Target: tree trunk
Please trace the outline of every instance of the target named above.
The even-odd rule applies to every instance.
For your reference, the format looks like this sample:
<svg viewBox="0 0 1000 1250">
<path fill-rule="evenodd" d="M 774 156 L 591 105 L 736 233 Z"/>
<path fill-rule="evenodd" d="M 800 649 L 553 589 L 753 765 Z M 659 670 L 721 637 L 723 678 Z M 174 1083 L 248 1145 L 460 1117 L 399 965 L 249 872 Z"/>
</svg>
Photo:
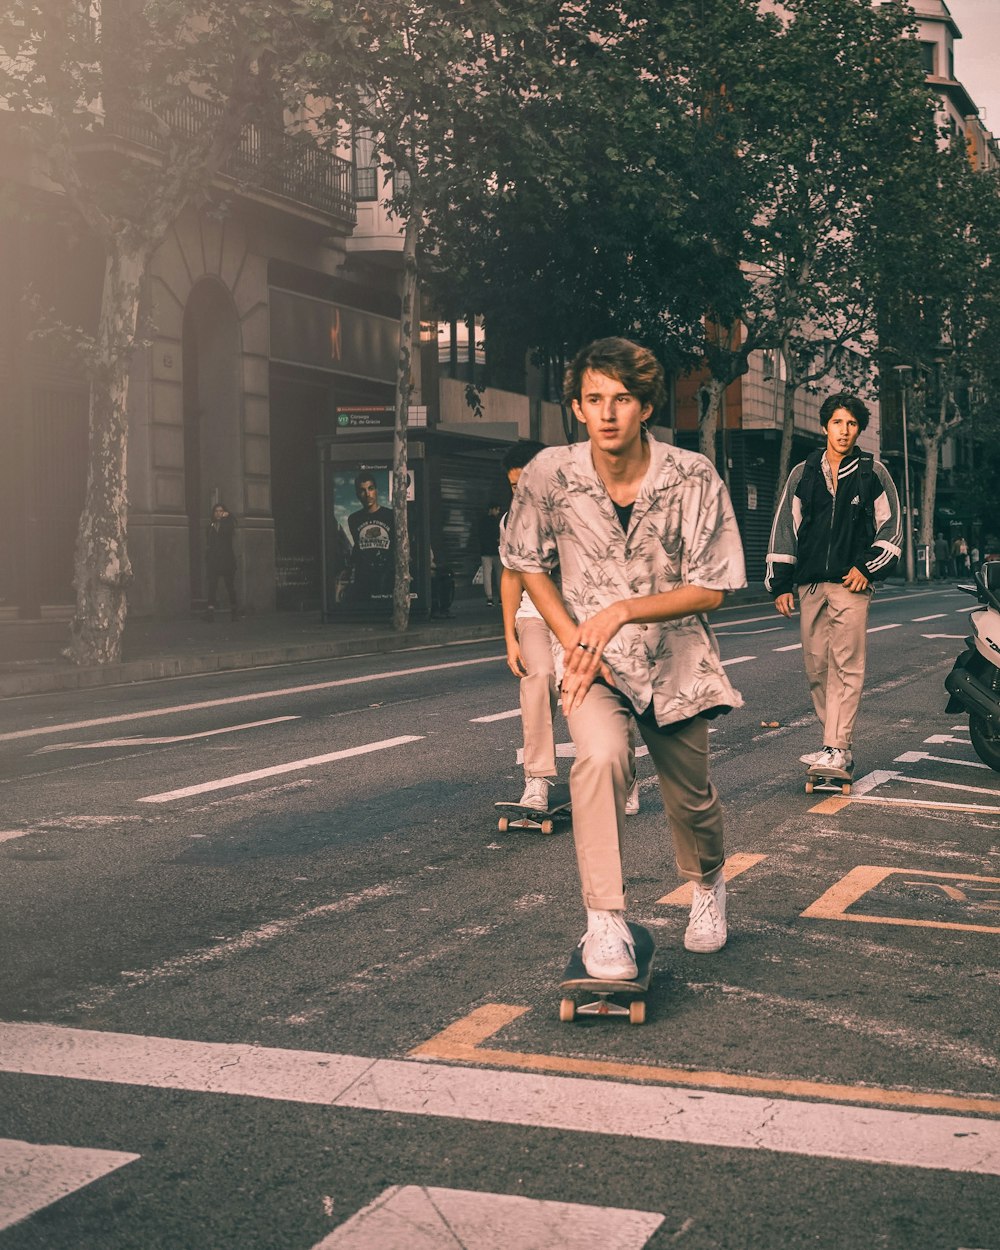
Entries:
<svg viewBox="0 0 1000 1250">
<path fill-rule="evenodd" d="M 699 394 L 704 393 L 707 399 L 699 421 L 699 449 L 715 466 L 716 462 L 716 438 L 722 399 L 727 385 L 712 374 L 700 389 Z"/>
<path fill-rule="evenodd" d="M 395 572 L 393 606 L 393 627 L 401 633 L 408 629 L 410 609 L 410 558 L 407 507 L 408 476 L 407 472 L 408 442 L 407 435 L 417 278 L 416 252 L 419 229 L 423 219 L 424 207 L 420 197 L 414 193 L 408 208 L 404 238 L 400 315 L 400 331 L 396 386 L 396 405 L 393 450 L 393 506 L 395 541 Z"/>
<path fill-rule="evenodd" d="M 80 666 L 118 662 L 127 613 L 127 591 L 132 575 L 127 549 L 127 400 L 130 362 L 137 321 L 141 284 L 148 258 L 146 251 L 128 250 L 111 243 L 105 267 L 95 366 L 90 389 L 88 464 L 86 498 L 78 529 L 74 567 L 76 610 L 71 625 L 71 639 L 64 656 Z"/>
<path fill-rule="evenodd" d="M 921 428 L 918 433 L 925 456 L 925 469 L 921 492 L 920 542 L 927 545 L 930 552 L 933 553 L 934 535 L 934 517 L 938 470 L 939 449 L 942 437 L 941 430 L 927 431 Z"/>
<path fill-rule="evenodd" d="M 783 414 L 777 477 L 774 499 L 774 508 L 778 507 L 790 471 L 794 439 L 794 427 L 795 401 L 799 384 L 790 356 L 791 352 L 782 347 L 781 354 L 785 369 L 785 378 L 783 390 Z M 781 379 L 775 378 L 775 385 Z"/>
</svg>

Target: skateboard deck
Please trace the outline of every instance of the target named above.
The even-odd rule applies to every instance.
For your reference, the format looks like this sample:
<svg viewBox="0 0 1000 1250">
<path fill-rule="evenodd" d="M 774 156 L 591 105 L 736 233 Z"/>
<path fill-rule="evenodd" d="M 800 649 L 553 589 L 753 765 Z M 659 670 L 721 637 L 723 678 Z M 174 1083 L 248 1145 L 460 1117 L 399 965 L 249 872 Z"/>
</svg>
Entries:
<svg viewBox="0 0 1000 1250">
<path fill-rule="evenodd" d="M 839 770 L 812 766 L 807 770 L 805 786 L 805 793 L 810 794 L 816 791 L 839 793 L 846 796 L 850 794 L 853 771 Z"/>
<path fill-rule="evenodd" d="M 506 832 L 510 829 L 539 830 L 547 835 L 554 832 L 556 823 L 569 817 L 571 806 L 568 789 L 563 787 L 553 787 L 550 794 L 550 802 L 548 808 L 542 809 L 526 806 L 516 802 L 499 801 L 495 803 L 495 808 L 499 814 L 498 826 L 499 832 Z"/>
<path fill-rule="evenodd" d="M 634 942 L 638 976 L 631 980 L 603 980 L 590 977 L 586 972 L 579 944 L 574 950 L 566 967 L 560 986 L 561 990 L 584 996 L 582 1003 L 567 992 L 560 1002 L 560 1021 L 570 1022 L 579 1016 L 627 1016 L 631 1024 L 642 1024 L 645 1020 L 645 994 L 649 988 L 652 976 L 652 964 L 655 945 L 651 933 L 641 925 L 628 923 Z M 615 999 L 624 998 L 631 1000 L 625 1005 Z"/>
</svg>

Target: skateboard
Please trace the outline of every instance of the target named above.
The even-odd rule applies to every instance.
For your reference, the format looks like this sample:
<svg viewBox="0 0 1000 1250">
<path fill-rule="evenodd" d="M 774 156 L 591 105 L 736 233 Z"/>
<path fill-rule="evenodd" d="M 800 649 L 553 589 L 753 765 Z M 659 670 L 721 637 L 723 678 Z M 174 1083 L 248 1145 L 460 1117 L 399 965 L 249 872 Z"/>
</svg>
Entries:
<svg viewBox="0 0 1000 1250">
<path fill-rule="evenodd" d="M 818 766 L 812 766 L 807 770 L 805 786 L 805 793 L 810 794 L 816 791 L 839 793 L 846 796 L 850 794 L 853 771 L 831 769 Z"/>
<path fill-rule="evenodd" d="M 586 1001 L 579 1003 L 568 994 L 561 999 L 559 1016 L 562 1022 L 571 1022 L 579 1016 L 627 1016 L 631 1024 L 643 1024 L 646 1017 L 645 995 L 651 983 L 654 942 L 651 933 L 641 925 L 628 923 L 635 943 L 635 952 L 638 974 L 634 980 L 602 980 L 589 977 L 583 963 L 580 946 L 576 947 L 566 967 L 561 985 L 562 991 L 584 993 Z M 616 997 L 625 997 L 631 1000 L 626 1005 L 616 1001 Z"/>
<path fill-rule="evenodd" d="M 495 802 L 495 808 L 499 813 L 498 828 L 501 833 L 509 829 L 538 830 L 549 835 L 554 832 L 556 823 L 569 817 L 571 806 L 568 789 L 551 787 L 549 807 L 542 809 L 526 806 L 516 802 Z"/>
</svg>

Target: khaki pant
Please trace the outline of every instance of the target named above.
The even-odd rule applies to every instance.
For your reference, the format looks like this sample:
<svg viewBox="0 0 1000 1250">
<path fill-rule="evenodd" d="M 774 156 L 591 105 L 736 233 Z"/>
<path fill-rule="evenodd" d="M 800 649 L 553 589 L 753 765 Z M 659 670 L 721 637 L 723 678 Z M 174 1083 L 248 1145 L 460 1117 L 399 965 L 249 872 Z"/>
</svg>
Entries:
<svg viewBox="0 0 1000 1250">
<path fill-rule="evenodd" d="M 800 622 L 804 664 L 816 713 L 823 727 L 823 745 L 843 749 L 850 748 L 863 685 L 865 670 L 868 616 L 871 598 L 871 592 L 851 592 L 839 583 L 826 582 L 799 588 Z"/>
<path fill-rule="evenodd" d="M 527 674 L 518 681 L 524 746 L 523 760 L 525 777 L 555 777 L 557 773 L 553 725 L 557 702 L 554 659 L 549 628 L 542 619 L 529 616 L 518 616 L 515 621 L 518 642 Z"/>
<path fill-rule="evenodd" d="M 577 757 L 570 774 L 574 834 L 584 903 L 588 908 L 616 910 L 626 907 L 621 850 L 625 801 L 631 778 L 629 728 L 633 716 L 625 700 L 605 686 L 594 685 L 581 706 L 567 718 Z M 672 837 L 678 870 L 684 878 L 706 884 L 713 882 L 725 859 L 722 814 L 718 796 L 708 777 L 708 722 L 697 718 L 674 734 L 661 734 L 637 722 L 657 774 Z"/>
</svg>

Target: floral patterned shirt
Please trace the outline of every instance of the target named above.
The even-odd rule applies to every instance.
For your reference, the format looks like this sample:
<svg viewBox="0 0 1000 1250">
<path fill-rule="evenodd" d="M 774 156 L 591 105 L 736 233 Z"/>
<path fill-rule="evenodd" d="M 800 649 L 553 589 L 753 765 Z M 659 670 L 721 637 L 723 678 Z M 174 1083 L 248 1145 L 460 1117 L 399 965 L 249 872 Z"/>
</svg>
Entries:
<svg viewBox="0 0 1000 1250">
<path fill-rule="evenodd" d="M 503 563 L 518 572 L 560 572 L 562 594 L 572 618 L 580 623 L 617 600 L 663 592 L 689 585 L 727 592 L 747 585 L 742 546 L 728 492 L 706 457 L 649 438 L 650 461 L 625 531 L 594 465 L 589 442 L 542 450 L 523 471 L 507 521 L 502 550 Z M 665 726 L 712 709 L 740 707 L 743 701 L 726 676 L 715 639 L 704 616 L 692 615 L 675 620 L 623 626 L 603 652 L 618 687 L 640 714 L 652 705 L 657 724 Z"/>
</svg>

